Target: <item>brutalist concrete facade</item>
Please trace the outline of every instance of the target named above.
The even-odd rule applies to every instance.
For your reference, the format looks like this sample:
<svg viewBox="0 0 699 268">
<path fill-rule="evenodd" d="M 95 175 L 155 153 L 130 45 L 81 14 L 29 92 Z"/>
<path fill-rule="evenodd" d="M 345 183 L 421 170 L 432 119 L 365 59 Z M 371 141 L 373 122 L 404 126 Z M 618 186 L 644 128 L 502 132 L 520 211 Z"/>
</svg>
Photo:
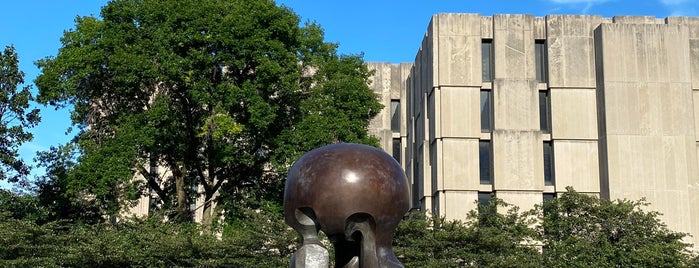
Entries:
<svg viewBox="0 0 699 268">
<path fill-rule="evenodd" d="M 671 229 L 692 234 L 691 242 L 699 246 L 699 53 L 699 18 L 671 17 L 664 19 L 636 16 L 619 16 L 611 18 L 596 16 L 553 15 L 543 17 L 521 15 L 438 14 L 432 18 L 413 64 L 369 63 L 376 72 L 371 86 L 379 93 L 386 108 L 372 123 L 370 132 L 381 138 L 383 147 L 400 160 L 413 186 L 413 206 L 453 219 L 461 219 L 491 193 L 526 210 L 572 186 L 578 191 L 612 199 L 647 199 Z"/>
</svg>

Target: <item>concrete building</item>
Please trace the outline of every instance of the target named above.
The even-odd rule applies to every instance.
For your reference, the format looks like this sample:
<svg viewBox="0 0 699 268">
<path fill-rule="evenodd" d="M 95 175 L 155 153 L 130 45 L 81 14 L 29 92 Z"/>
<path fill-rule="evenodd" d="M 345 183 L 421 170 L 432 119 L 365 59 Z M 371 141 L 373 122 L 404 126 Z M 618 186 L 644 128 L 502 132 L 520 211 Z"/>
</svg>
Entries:
<svg viewBox="0 0 699 268">
<path fill-rule="evenodd" d="M 451 219 L 460 219 L 477 206 L 475 201 L 486 202 L 491 193 L 526 210 L 572 186 L 578 191 L 610 199 L 647 199 L 670 229 L 693 234 L 689 242 L 699 245 L 699 32 L 699 18 L 620 16 L 615 17 L 554 15 L 543 17 L 520 15 L 439 14 L 432 17 L 413 64 L 369 63 L 376 72 L 371 86 L 381 95 L 386 109 L 371 124 L 371 133 L 381 138 L 383 147 L 399 159 L 412 183 L 413 205 Z"/>
</svg>

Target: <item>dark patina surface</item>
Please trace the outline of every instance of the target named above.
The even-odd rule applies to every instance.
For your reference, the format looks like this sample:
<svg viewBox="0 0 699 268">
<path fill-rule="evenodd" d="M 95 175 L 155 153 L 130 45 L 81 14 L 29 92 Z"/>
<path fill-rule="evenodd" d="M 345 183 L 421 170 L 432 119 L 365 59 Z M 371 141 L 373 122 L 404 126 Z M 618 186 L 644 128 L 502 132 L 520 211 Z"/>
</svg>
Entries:
<svg viewBox="0 0 699 268">
<path fill-rule="evenodd" d="M 361 144 L 342 143 L 325 146 L 308 152 L 293 165 L 288 175 L 284 195 L 284 210 L 286 222 L 303 236 L 303 245 L 292 260 L 291 267 L 315 267 L 317 262 L 308 260 L 321 257 L 317 254 L 318 232 L 323 230 L 335 247 L 335 267 L 403 267 L 393 253 L 391 244 L 395 229 L 403 216 L 409 208 L 409 186 L 402 168 L 392 157 L 379 149 Z M 313 250 L 308 249 L 311 244 Z"/>
</svg>

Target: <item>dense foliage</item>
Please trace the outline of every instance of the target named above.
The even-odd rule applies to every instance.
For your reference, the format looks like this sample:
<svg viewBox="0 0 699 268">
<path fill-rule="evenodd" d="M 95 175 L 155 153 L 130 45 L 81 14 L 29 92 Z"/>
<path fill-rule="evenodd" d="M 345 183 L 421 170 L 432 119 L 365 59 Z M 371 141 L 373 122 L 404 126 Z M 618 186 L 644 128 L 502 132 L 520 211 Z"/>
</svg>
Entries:
<svg viewBox="0 0 699 268">
<path fill-rule="evenodd" d="M 159 219 L 152 219 L 145 222 L 127 222 L 114 225 L 104 224 L 91 225 L 71 224 L 61 222 L 39 225 L 27 221 L 15 220 L 0 221 L 0 266 L 5 267 L 285 267 L 288 257 L 280 255 L 279 251 L 265 245 L 259 238 L 265 236 L 269 241 L 276 238 L 252 228 L 244 229 L 237 228 L 234 235 L 224 235 L 221 239 L 209 234 L 202 234 L 202 230 L 191 224 L 164 223 Z"/>
<path fill-rule="evenodd" d="M 367 122 L 383 108 L 368 85 L 370 74 L 361 56 L 338 56 L 335 44 L 325 43 L 322 30 L 315 24 L 300 26 L 298 16 L 285 7 L 279 7 L 271 0 L 168 0 L 116 0 L 108 3 L 102 10 L 100 19 L 92 17 L 77 17 L 75 29 L 65 32 L 58 55 L 38 62 L 41 72 L 35 82 L 39 90 L 38 101 L 52 106 L 74 108 L 71 119 L 82 130 L 75 140 L 76 164 L 48 177 L 59 180 L 69 195 L 91 197 L 102 212 L 112 214 L 127 205 L 128 201 L 150 193 L 156 194 L 160 201 L 156 207 L 169 213 L 170 219 L 187 222 L 191 217 L 190 204 L 195 196 L 210 201 L 219 194 L 219 204 L 226 205 L 248 198 L 280 201 L 285 173 L 292 161 L 302 153 L 319 146 L 335 142 L 377 143 L 376 139 L 367 135 Z M 204 222 L 208 224 L 214 217 L 211 202 L 204 202 Z M 142 179 L 134 180 L 134 173 Z"/>
<path fill-rule="evenodd" d="M 0 180 L 6 180 L 10 182 L 17 182 L 26 178 L 30 171 L 30 167 L 19 157 L 18 148 L 24 143 L 33 140 L 33 134 L 27 129 L 35 126 L 40 120 L 39 110 L 35 108 L 30 108 L 30 101 L 34 101 L 30 91 L 30 86 L 21 86 L 24 82 L 24 73 L 19 70 L 19 59 L 17 54 L 12 46 L 8 46 L 2 51 L 0 51 Z"/>
<path fill-rule="evenodd" d="M 406 267 L 460 267 L 464 266 L 473 267 L 538 267 L 542 260 L 537 245 L 523 242 L 532 241 L 536 236 L 536 231 L 529 227 L 534 224 L 535 219 L 526 213 L 518 213 L 517 208 L 505 203 L 501 199 L 494 198 L 489 204 L 483 207 L 479 211 L 470 211 L 465 222 L 457 221 L 448 221 L 438 217 L 427 217 L 422 213 L 412 214 L 403 221 L 398 228 L 394 242 L 396 255 Z M 508 210 L 503 214 L 497 211 Z"/>
<path fill-rule="evenodd" d="M 558 198 L 543 204 L 542 236 L 544 255 L 544 263 L 546 267 L 684 267 L 688 265 L 687 245 L 681 241 L 687 234 L 670 231 L 660 220 L 658 212 L 644 210 L 648 204 L 642 200 L 636 201 L 623 200 L 611 201 L 575 192 L 569 188 L 567 192 Z"/>
<path fill-rule="evenodd" d="M 546 215 L 538 225 L 533 217 L 540 209 L 522 212 L 498 199 L 477 211 L 470 212 L 465 222 L 448 221 L 438 217 L 428 217 L 419 212 L 409 214 L 398 227 L 394 241 L 394 251 L 405 267 L 699 267 L 699 259 L 687 251 L 681 240 L 684 235 L 667 230 L 657 219 L 657 213 L 641 211 L 643 202 L 617 201 L 611 202 L 570 191 L 544 205 Z M 152 217 L 146 220 L 129 219 L 113 224 L 88 224 L 65 221 L 41 222 L 42 209 L 36 206 L 36 197 L 3 192 L 0 203 L 0 267 L 286 267 L 290 256 L 295 250 L 299 239 L 296 233 L 284 224 L 280 207 L 272 203 L 261 203 L 259 209 L 239 209 L 240 218 L 213 227 L 218 236 L 204 231 L 199 224 L 166 222 L 160 217 Z M 631 225 L 617 220 L 644 219 Z"/>
</svg>

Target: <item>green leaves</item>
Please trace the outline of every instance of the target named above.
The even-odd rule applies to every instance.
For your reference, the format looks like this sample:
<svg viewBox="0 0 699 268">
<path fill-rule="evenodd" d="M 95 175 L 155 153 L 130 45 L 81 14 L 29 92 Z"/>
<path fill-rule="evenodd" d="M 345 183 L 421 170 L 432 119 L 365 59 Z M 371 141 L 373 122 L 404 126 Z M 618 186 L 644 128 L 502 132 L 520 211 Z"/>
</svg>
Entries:
<svg viewBox="0 0 699 268">
<path fill-rule="evenodd" d="M 568 191 L 558 198 L 543 204 L 543 223 L 544 263 L 553 267 L 684 267 L 688 259 L 687 245 L 681 241 L 687 235 L 671 231 L 660 221 L 658 212 L 644 210 L 648 204 L 643 200 L 635 201 L 623 200 L 611 201 L 575 192 L 571 187 Z"/>
<path fill-rule="evenodd" d="M 686 251 L 681 241 L 683 234 L 668 232 L 657 219 L 657 214 L 640 211 L 644 203 L 639 201 L 605 201 L 570 190 L 544 206 L 548 213 L 538 225 L 531 215 L 541 210 L 522 212 L 496 198 L 478 212 L 470 212 L 465 222 L 448 221 L 438 217 L 427 217 L 423 212 L 414 212 L 407 215 L 396 230 L 393 247 L 397 257 L 407 267 L 696 267 L 699 257 Z M 190 223 L 175 224 L 157 216 L 146 219 L 124 219 L 116 224 L 79 224 L 62 221 L 44 223 L 46 208 L 33 196 L 0 191 L 0 266 L 87 267 L 285 267 L 299 242 L 297 234 L 285 224 L 279 204 L 263 200 L 248 200 L 239 203 L 227 212 L 226 222 L 217 222 L 210 226 L 198 226 Z M 582 230 L 579 226 L 590 226 L 587 232 L 577 231 L 566 234 L 563 230 Z M 211 235 L 211 230 L 219 236 Z"/>
<path fill-rule="evenodd" d="M 382 108 L 367 84 L 369 73 L 360 56 L 338 56 L 334 44 L 324 43 L 321 27 L 311 24 L 300 28 L 298 16 L 285 7 L 278 7 L 272 0 L 197 1 L 119 0 L 110 2 L 102 10 L 102 20 L 90 17 L 76 18 L 76 28 L 65 33 L 58 56 L 39 61 L 42 72 L 36 80 L 40 102 L 58 107 L 74 105 L 73 122 L 84 130 L 76 139 L 80 154 L 66 184 L 70 191 L 92 195 L 112 213 L 123 190 L 138 189 L 131 186 L 136 171 L 145 178 L 148 186 L 165 202 L 177 207 L 180 219 L 189 216 L 186 201 L 200 194 L 208 200 L 221 191 L 250 193 L 279 202 L 286 170 L 301 153 L 332 142 L 356 142 L 376 144 L 377 140 L 366 135 L 368 122 Z M 221 203 L 233 202 L 241 196 L 221 194 Z M 190 189 L 197 184 L 203 185 L 204 193 L 196 193 Z M 160 171 L 150 173 L 150 166 L 157 166 Z"/>
<path fill-rule="evenodd" d="M 18 149 L 23 143 L 31 141 L 34 135 L 26 130 L 35 126 L 40 120 L 39 110 L 34 108 L 30 108 L 30 101 L 33 101 L 29 86 L 20 87 L 24 82 L 24 73 L 19 70 L 18 65 L 18 56 L 12 46 L 7 46 L 0 54 L 0 180 L 6 180 L 10 182 L 17 182 L 26 178 L 30 171 L 30 167 L 21 159 L 19 158 Z"/>
<path fill-rule="evenodd" d="M 240 133 L 243 129 L 242 125 L 238 124 L 229 116 L 225 114 L 215 114 L 206 118 L 204 124 L 199 132 L 199 136 L 202 137 L 209 135 L 215 140 L 221 142 L 231 141 L 235 138 L 236 134 Z"/>
<path fill-rule="evenodd" d="M 695 267 L 699 257 L 689 252 L 686 244 L 681 241 L 687 235 L 671 231 L 659 220 L 657 212 L 647 212 L 643 210 L 648 204 L 642 200 L 638 201 L 619 200 L 611 201 L 580 193 L 568 188 L 566 193 L 536 209 L 522 212 L 496 198 L 487 205 L 469 213 L 465 222 L 447 221 L 438 217 L 429 218 L 421 214 L 412 214 L 399 225 L 394 241 L 394 250 L 406 267 L 602 267 Z"/>
<path fill-rule="evenodd" d="M 394 240 L 394 251 L 405 267 L 538 267 L 542 261 L 536 245 L 526 243 L 535 237 L 536 233 L 532 226 L 533 220 L 528 213 L 519 213 L 516 208 L 504 203 L 501 199 L 494 198 L 488 205 L 482 208 L 480 213 L 473 211 L 469 213 L 465 222 L 457 221 L 448 221 L 439 217 L 427 217 L 422 213 L 412 213 L 399 225 Z M 498 213 L 498 210 L 508 209 L 505 214 Z"/>
</svg>

